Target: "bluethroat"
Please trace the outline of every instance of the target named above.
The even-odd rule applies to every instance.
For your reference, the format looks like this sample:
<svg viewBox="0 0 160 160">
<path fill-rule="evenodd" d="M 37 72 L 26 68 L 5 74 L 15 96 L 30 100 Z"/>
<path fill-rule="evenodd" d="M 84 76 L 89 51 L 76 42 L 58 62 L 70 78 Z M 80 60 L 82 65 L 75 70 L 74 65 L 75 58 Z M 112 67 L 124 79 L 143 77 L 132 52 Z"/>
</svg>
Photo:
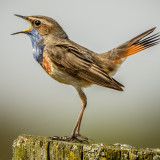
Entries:
<svg viewBox="0 0 160 160">
<path fill-rule="evenodd" d="M 26 33 L 30 38 L 32 43 L 33 51 L 33 55 L 35 59 L 42 67 L 51 77 L 59 82 L 64 84 L 71 85 L 76 89 L 79 95 L 81 102 L 82 108 L 79 115 L 73 130 L 71 136 L 60 140 L 77 140 L 79 141 L 88 140 L 88 138 L 80 134 L 80 128 L 84 111 L 86 107 L 87 103 L 87 99 L 85 94 L 82 89 L 83 88 L 88 87 L 94 84 L 113 89 L 120 91 L 122 91 L 124 86 L 113 78 L 112 77 L 117 71 L 120 66 L 124 61 L 127 57 L 157 44 L 160 42 L 160 34 L 158 33 L 147 36 L 155 30 L 155 27 L 141 34 L 117 47 L 109 51 L 104 53 L 98 54 L 70 40 L 68 36 L 62 28 L 56 21 L 51 18 L 43 16 L 27 16 L 15 15 L 26 20 L 31 24 L 30 28 L 26 30 L 19 32 L 13 33 L 12 35 L 20 33 Z M 57 137 L 53 137 L 53 138 L 59 138 Z"/>
</svg>

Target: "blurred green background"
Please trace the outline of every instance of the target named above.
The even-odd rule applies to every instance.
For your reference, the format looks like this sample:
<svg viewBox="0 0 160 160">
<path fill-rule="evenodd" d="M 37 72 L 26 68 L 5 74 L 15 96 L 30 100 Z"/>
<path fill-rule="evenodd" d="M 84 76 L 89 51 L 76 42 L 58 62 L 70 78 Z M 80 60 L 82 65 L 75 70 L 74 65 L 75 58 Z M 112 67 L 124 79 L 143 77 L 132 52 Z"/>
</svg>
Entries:
<svg viewBox="0 0 160 160">
<path fill-rule="evenodd" d="M 160 22 L 159 18 L 160 12 L 160 0 L 136 0 L 132 1 L 124 0 L 116 1 L 118 0 L 83 0 L 79 1 L 75 0 L 58 0 L 34 1 L 30 0 L 26 1 L 16 0 L 12 1 L 6 0 L 1 0 L 0 10 L 1 28 L 0 26 L 1 43 L 0 47 L 1 51 L 0 56 L 0 129 L 0 160 L 6 160 L 11 159 L 12 153 L 12 142 L 21 134 L 26 134 L 46 136 L 59 135 L 59 136 L 70 135 L 71 132 L 81 108 L 79 97 L 73 87 L 60 84 L 52 79 L 45 73 L 34 59 L 32 55 L 32 48 L 30 40 L 26 35 L 11 36 L 10 34 L 14 32 L 26 29 L 30 26 L 27 22 L 12 15 L 17 14 L 26 16 L 31 15 L 43 15 L 51 17 L 58 21 L 72 40 L 94 51 L 101 53 L 111 49 L 141 33 L 153 27 L 157 26 L 157 32 L 160 31 Z M 93 86 L 85 90 L 88 100 L 88 104 L 82 124 L 81 133 L 92 138 L 96 142 L 102 142 L 107 144 L 116 143 L 124 143 L 139 147 L 150 147 L 155 148 L 160 147 L 160 78 L 159 69 L 160 71 L 160 45 L 159 45 L 128 58 L 115 76 L 115 79 L 125 85 L 124 93 L 97 86 Z"/>
</svg>

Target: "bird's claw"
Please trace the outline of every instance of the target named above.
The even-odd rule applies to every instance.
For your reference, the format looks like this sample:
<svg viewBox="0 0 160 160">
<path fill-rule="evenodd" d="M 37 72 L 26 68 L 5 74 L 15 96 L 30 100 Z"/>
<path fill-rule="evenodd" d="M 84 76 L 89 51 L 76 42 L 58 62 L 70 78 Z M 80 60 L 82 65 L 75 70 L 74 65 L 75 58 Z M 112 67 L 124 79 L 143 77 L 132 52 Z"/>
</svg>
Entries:
<svg viewBox="0 0 160 160">
<path fill-rule="evenodd" d="M 64 141 L 70 142 L 72 141 L 83 142 L 88 142 L 88 140 L 94 141 L 93 140 L 87 137 L 83 136 L 79 134 L 73 134 L 73 135 L 69 137 L 67 136 L 61 137 L 57 136 L 49 137 L 53 140 Z"/>
<path fill-rule="evenodd" d="M 49 137 L 53 140 L 64 141 L 69 141 L 67 140 L 71 137 L 63 136 L 65 137 L 54 136 L 53 137 Z"/>
</svg>

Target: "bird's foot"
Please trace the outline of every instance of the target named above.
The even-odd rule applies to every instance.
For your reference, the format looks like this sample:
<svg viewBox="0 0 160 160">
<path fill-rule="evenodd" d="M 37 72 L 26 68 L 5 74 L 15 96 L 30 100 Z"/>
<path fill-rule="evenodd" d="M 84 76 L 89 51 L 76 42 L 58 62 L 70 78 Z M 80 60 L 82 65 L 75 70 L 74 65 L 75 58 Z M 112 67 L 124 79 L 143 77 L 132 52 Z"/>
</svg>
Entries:
<svg viewBox="0 0 160 160">
<path fill-rule="evenodd" d="M 70 137 L 64 136 L 65 137 L 54 136 L 49 138 L 53 139 L 52 140 L 65 141 L 69 141 Z"/>
<path fill-rule="evenodd" d="M 89 138 L 78 133 L 76 134 L 72 137 L 78 138 L 78 137 L 82 139 L 82 141 L 88 141 L 89 139 Z"/>
<path fill-rule="evenodd" d="M 74 133 L 76 134 L 72 134 L 71 138 L 70 136 L 71 140 L 74 140 L 80 142 L 87 142 L 87 144 L 90 140 L 92 142 L 94 141 L 90 138 L 82 135 L 78 133 Z"/>
<path fill-rule="evenodd" d="M 63 141 L 72 142 L 70 141 L 79 142 L 88 142 L 89 140 L 93 141 L 93 140 L 87 137 L 83 136 L 79 134 L 74 134 L 69 137 L 67 136 L 61 137 L 57 136 L 49 137 L 53 140 Z"/>
</svg>

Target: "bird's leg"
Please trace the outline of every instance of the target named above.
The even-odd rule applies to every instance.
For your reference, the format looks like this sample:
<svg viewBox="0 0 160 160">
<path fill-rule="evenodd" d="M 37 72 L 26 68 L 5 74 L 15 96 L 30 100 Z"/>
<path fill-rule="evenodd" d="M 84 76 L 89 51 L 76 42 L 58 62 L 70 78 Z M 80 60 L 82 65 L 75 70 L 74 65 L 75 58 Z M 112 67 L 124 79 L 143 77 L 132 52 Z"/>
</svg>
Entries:
<svg viewBox="0 0 160 160">
<path fill-rule="evenodd" d="M 80 87 L 75 87 L 80 97 L 81 102 L 82 106 L 82 108 L 79 115 L 74 128 L 72 132 L 71 137 L 62 137 L 54 136 L 50 138 L 53 140 L 58 140 L 65 141 L 78 140 L 76 141 L 83 142 L 85 139 L 85 141 L 89 139 L 88 138 L 79 134 L 81 123 L 83 115 L 85 109 L 87 104 L 87 100 L 86 96 Z M 78 139 L 78 137 L 82 138 L 82 140 L 80 139 Z"/>
<path fill-rule="evenodd" d="M 83 113 L 85 109 L 84 107 L 82 108 L 77 120 L 74 128 L 72 132 L 72 135 L 74 135 L 78 133 L 79 133 L 81 121 L 82 119 Z"/>
<path fill-rule="evenodd" d="M 76 86 L 76 89 L 80 97 L 81 102 L 82 106 L 82 108 L 79 115 L 74 128 L 72 132 L 71 137 L 56 137 L 58 136 L 51 137 L 52 140 L 56 140 L 67 141 L 76 140 L 80 142 L 87 141 L 88 139 L 87 137 L 80 135 L 80 128 L 83 115 L 85 109 L 87 104 L 87 100 L 86 96 L 80 87 L 77 88 Z M 80 138 L 82 139 L 79 139 Z"/>
<path fill-rule="evenodd" d="M 82 142 L 85 140 L 88 140 L 88 138 L 79 134 L 81 122 L 82 121 L 82 117 L 85 109 L 86 104 L 83 108 L 83 105 L 79 115 L 74 128 L 72 132 L 71 137 L 63 137 L 55 136 L 51 137 L 52 140 L 56 140 L 67 141 L 76 140 L 80 142 Z M 83 140 L 81 140 L 76 137 L 79 137 L 83 139 L 85 139 Z"/>
<path fill-rule="evenodd" d="M 82 108 L 77 120 L 76 124 L 72 132 L 72 134 L 71 138 L 76 139 L 78 138 L 76 137 L 80 137 L 86 140 L 88 140 L 88 138 L 79 134 L 81 123 L 83 115 L 85 109 L 87 104 L 87 100 L 86 96 L 82 90 L 81 88 L 76 88 L 77 91 L 79 95 L 81 100 Z"/>
</svg>

